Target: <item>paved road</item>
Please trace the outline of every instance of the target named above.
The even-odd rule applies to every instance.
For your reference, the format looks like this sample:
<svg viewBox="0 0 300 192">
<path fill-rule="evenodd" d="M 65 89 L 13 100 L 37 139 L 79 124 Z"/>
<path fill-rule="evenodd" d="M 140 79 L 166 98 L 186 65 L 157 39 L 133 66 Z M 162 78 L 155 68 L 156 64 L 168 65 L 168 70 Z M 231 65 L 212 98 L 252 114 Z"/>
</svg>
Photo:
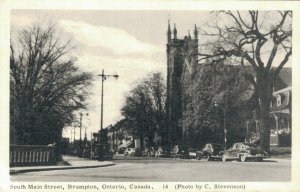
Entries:
<svg viewBox="0 0 300 192">
<path fill-rule="evenodd" d="M 250 181 L 279 181 L 283 182 L 291 180 L 291 161 L 288 159 L 270 159 L 263 162 L 224 162 L 218 161 L 210 162 L 194 160 L 177 160 L 171 159 L 151 160 L 116 160 L 112 161 L 117 165 L 107 167 L 84 169 L 63 170 L 57 171 L 48 171 L 24 173 L 11 176 L 11 181 L 39 181 L 72 182 L 76 181 L 87 182 L 121 181 L 125 182 L 156 181 L 164 182 L 185 181 L 195 182 L 214 181 L 229 181 L 233 182 Z"/>
</svg>

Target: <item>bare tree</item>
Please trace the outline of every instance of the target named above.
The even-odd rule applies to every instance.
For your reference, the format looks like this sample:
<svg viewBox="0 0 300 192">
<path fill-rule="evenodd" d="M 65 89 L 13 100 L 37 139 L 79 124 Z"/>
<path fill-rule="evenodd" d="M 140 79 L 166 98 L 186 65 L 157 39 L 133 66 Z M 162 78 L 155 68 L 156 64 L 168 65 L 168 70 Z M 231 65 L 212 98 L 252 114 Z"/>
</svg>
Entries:
<svg viewBox="0 0 300 192">
<path fill-rule="evenodd" d="M 62 135 L 62 128 L 73 121 L 73 112 L 84 107 L 84 101 L 87 96 L 87 91 L 86 86 L 89 85 L 91 78 L 90 74 L 79 71 L 75 64 L 75 58 L 68 53 L 74 48 L 70 46 L 70 42 L 63 43 L 57 35 L 55 31 L 55 26 L 53 25 L 44 28 L 36 24 L 20 31 L 17 38 L 11 40 L 10 68 L 11 106 L 11 125 L 16 131 L 18 144 L 47 144 L 59 141 Z"/>
<path fill-rule="evenodd" d="M 261 141 L 260 146 L 269 152 L 270 128 L 269 120 L 270 104 L 272 99 L 273 79 L 277 79 L 281 70 L 286 64 L 292 54 L 292 46 L 291 42 L 292 36 L 292 11 L 271 11 L 267 12 L 251 11 L 244 12 L 222 11 L 218 13 L 225 21 L 212 24 L 208 30 L 203 33 L 210 39 L 205 44 L 212 49 L 208 52 L 200 52 L 200 62 L 204 61 L 214 63 L 232 58 L 239 59 L 239 64 L 243 66 L 251 66 L 255 74 L 246 76 L 253 85 L 258 98 L 258 111 L 261 129 Z"/>
</svg>

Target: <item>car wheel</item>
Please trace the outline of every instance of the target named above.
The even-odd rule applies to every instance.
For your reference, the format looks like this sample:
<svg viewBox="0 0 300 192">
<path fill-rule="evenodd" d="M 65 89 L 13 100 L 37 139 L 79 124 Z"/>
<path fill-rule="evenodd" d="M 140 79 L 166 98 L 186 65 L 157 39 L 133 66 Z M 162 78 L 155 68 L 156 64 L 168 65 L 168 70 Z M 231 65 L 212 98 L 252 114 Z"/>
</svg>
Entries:
<svg viewBox="0 0 300 192">
<path fill-rule="evenodd" d="M 224 153 L 222 156 L 222 160 L 224 163 L 227 159 L 226 155 Z"/>
<path fill-rule="evenodd" d="M 197 155 L 197 160 L 201 160 L 200 154 L 198 157 Z"/>
<path fill-rule="evenodd" d="M 239 158 L 240 163 L 241 162 L 245 162 L 246 160 L 246 155 L 240 155 Z"/>
</svg>

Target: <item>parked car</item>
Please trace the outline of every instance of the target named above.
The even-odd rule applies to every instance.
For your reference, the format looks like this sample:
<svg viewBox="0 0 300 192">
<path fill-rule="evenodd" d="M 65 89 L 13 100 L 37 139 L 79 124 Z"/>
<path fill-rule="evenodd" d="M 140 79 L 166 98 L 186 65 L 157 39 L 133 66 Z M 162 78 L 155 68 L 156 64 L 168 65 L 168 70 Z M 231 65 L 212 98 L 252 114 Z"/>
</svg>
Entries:
<svg viewBox="0 0 300 192">
<path fill-rule="evenodd" d="M 223 163 L 224 162 L 228 160 L 237 160 L 243 162 L 247 160 L 252 160 L 263 161 L 264 158 L 268 158 L 269 157 L 268 153 L 258 148 L 255 144 L 243 143 L 234 143 L 232 147 L 229 149 L 225 151 L 220 151 L 220 154 L 222 158 Z"/>
<path fill-rule="evenodd" d="M 220 151 L 224 150 L 224 149 L 223 145 L 219 144 L 212 143 L 208 143 L 206 144 L 205 144 L 202 150 L 196 152 L 197 159 L 199 160 L 204 158 L 208 160 L 209 161 L 219 159 L 221 159 Z"/>
<path fill-rule="evenodd" d="M 141 148 L 135 148 L 135 151 L 134 156 L 142 156 L 142 152 L 143 152 Z"/>
<path fill-rule="evenodd" d="M 155 151 L 154 147 L 149 147 L 148 150 L 147 156 L 150 157 L 155 157 Z"/>
<path fill-rule="evenodd" d="M 193 148 L 189 148 L 188 150 L 188 154 L 190 159 L 196 159 L 197 155 L 197 150 Z"/>
<path fill-rule="evenodd" d="M 172 151 L 171 152 L 171 157 L 178 158 L 176 157 L 183 158 L 188 158 L 189 156 L 189 154 L 187 146 L 183 145 L 175 145 Z"/>
<path fill-rule="evenodd" d="M 166 150 L 162 147 L 161 146 L 159 147 L 158 148 L 155 152 L 155 157 L 166 157 Z"/>
<path fill-rule="evenodd" d="M 135 156 L 136 151 L 135 148 L 126 148 L 124 152 L 124 156 Z"/>
<path fill-rule="evenodd" d="M 144 150 L 143 150 L 141 155 L 144 157 L 148 156 L 148 148 L 144 148 Z"/>
<path fill-rule="evenodd" d="M 110 152 L 108 144 L 95 144 L 94 146 L 93 159 L 104 160 L 110 160 L 113 158 L 113 154 L 114 153 Z"/>
</svg>

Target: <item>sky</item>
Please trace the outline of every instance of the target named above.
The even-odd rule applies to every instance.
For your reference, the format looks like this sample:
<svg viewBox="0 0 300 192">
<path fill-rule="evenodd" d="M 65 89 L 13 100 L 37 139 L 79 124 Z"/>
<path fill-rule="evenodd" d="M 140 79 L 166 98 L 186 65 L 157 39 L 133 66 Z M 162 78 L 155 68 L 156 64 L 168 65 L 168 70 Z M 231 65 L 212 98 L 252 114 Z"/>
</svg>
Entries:
<svg viewBox="0 0 300 192">
<path fill-rule="evenodd" d="M 104 68 L 105 74 L 112 75 L 119 74 L 119 79 L 109 78 L 104 82 L 104 113 L 103 126 L 106 127 L 117 122 L 121 117 L 121 109 L 130 90 L 134 88 L 140 81 L 148 75 L 154 72 L 160 72 L 164 75 L 166 75 L 167 64 L 166 59 L 167 27 L 169 19 L 172 27 L 175 22 L 179 38 L 183 38 L 190 30 L 192 36 L 195 23 L 200 30 L 215 16 L 208 11 L 144 11 L 100 10 L 11 10 L 11 30 L 12 36 L 16 35 L 17 31 L 36 22 L 45 24 L 49 23 L 55 23 L 59 34 L 62 41 L 67 41 L 71 39 L 76 48 L 72 53 L 77 59 L 76 65 L 83 71 L 90 72 L 96 77 Z M 100 109 L 101 87 L 101 78 L 98 76 L 89 88 L 91 94 L 87 102 L 88 106 L 87 110 L 83 111 L 84 114 L 88 113 L 88 116 L 83 116 L 83 128 L 82 135 L 86 127 L 88 137 L 89 139 L 91 132 L 98 132 L 100 128 Z M 73 128 L 68 127 L 64 131 L 64 136 L 71 138 Z M 79 128 L 76 129 L 76 139 L 79 139 Z M 199 36 L 200 44 L 203 37 Z"/>
<path fill-rule="evenodd" d="M 34 23 L 55 23 L 59 34 L 62 41 L 72 40 L 72 42 L 76 47 L 72 54 L 77 57 L 77 61 L 76 65 L 83 71 L 91 72 L 96 77 L 104 68 L 105 73 L 110 75 L 119 74 L 119 79 L 109 78 L 104 82 L 104 113 L 103 126 L 106 127 L 117 122 L 122 117 L 120 110 L 124 104 L 126 96 L 132 88 L 148 75 L 154 72 L 160 72 L 166 76 L 166 44 L 167 36 L 166 36 L 168 21 L 170 19 L 172 27 L 175 22 L 179 38 L 188 34 L 188 30 L 194 30 L 194 24 L 200 24 L 206 22 L 209 16 L 208 11 L 117 11 L 89 10 L 91 11 L 73 10 L 13 10 L 11 13 L 11 22 L 12 36 L 17 34 L 17 31 Z M 95 79 L 89 89 L 91 94 L 87 102 L 88 107 L 84 114 L 88 113 L 88 116 L 83 116 L 83 126 L 82 135 L 86 127 L 88 137 L 89 139 L 91 132 L 98 132 L 100 128 L 100 109 L 101 87 L 101 77 Z M 64 136 L 71 138 L 72 129 L 66 128 L 64 131 Z M 76 128 L 76 139 L 79 139 L 79 128 Z"/>
</svg>

